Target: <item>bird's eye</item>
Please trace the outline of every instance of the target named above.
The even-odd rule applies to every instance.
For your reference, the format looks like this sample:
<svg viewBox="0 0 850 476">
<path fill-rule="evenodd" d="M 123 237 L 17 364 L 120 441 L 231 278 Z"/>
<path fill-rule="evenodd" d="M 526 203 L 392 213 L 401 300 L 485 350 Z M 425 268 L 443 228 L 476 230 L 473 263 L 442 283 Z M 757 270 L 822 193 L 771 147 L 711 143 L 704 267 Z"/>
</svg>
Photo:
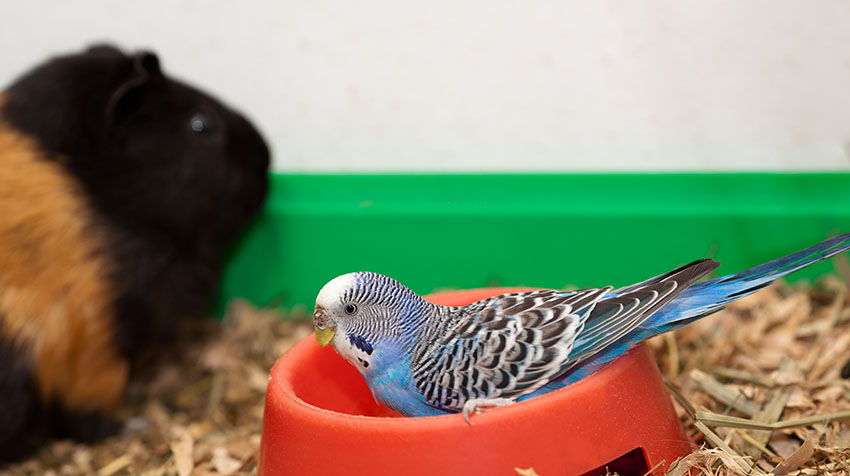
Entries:
<svg viewBox="0 0 850 476">
<path fill-rule="evenodd" d="M 351 315 L 355 314 L 357 310 L 357 306 L 352 303 L 348 303 L 350 304 L 346 304 L 344 308 L 344 312 L 349 315 Z"/>
<path fill-rule="evenodd" d="M 202 133 L 208 129 L 208 119 L 204 115 L 200 114 L 196 114 L 191 117 L 190 122 L 190 127 L 192 131 L 198 133 Z"/>
</svg>

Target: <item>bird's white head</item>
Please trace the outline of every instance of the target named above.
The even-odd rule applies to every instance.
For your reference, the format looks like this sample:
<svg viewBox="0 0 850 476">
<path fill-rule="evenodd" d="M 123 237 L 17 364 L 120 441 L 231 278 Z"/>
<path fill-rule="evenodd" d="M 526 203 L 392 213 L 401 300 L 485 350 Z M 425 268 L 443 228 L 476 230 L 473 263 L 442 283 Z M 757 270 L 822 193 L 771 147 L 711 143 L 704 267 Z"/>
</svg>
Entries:
<svg viewBox="0 0 850 476">
<path fill-rule="evenodd" d="M 324 346 L 328 344 L 333 344 L 338 319 L 336 317 L 339 313 L 339 308 L 341 304 L 345 299 L 346 294 L 350 294 L 356 284 L 356 277 L 358 273 L 349 273 L 335 278 L 324 285 L 317 296 L 315 309 L 313 316 L 317 339 L 320 345 Z M 347 310 L 354 311 L 350 306 Z"/>
<path fill-rule="evenodd" d="M 316 337 L 321 346 L 332 344 L 339 354 L 362 370 L 368 368 L 377 348 L 383 345 L 395 347 L 394 340 L 411 326 L 416 324 L 410 316 L 424 316 L 428 303 L 394 279 L 373 272 L 356 272 L 339 276 L 328 282 L 318 294 L 313 315 Z"/>
</svg>

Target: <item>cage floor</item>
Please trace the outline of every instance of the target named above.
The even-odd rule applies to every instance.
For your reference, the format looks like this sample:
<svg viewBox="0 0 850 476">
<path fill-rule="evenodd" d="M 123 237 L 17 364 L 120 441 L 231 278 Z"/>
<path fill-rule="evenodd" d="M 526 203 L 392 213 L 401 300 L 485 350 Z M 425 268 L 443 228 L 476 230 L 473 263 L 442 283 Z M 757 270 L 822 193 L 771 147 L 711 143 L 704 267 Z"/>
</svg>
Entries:
<svg viewBox="0 0 850 476">
<path fill-rule="evenodd" d="M 762 422 L 794 420 L 850 410 L 850 383 L 840 375 L 850 355 L 850 310 L 847 284 L 832 276 L 813 286 L 779 284 L 731 305 L 727 309 L 675 333 L 653 339 L 650 344 L 668 381 L 684 426 L 701 448 L 672 469 L 675 475 L 694 465 L 709 474 L 724 475 L 746 474 L 751 463 L 756 460 L 755 474 L 847 474 L 850 451 L 850 424 L 831 418 L 813 418 L 807 423 L 773 431 L 734 429 L 715 415 Z M 30 459 L 0 471 L 0 475 L 40 474 L 53 475 L 178 475 L 255 474 L 265 390 L 269 368 L 286 349 L 312 331 L 307 319 L 284 320 L 276 311 L 257 309 L 242 301 L 232 301 L 222 322 L 211 319 L 196 323 L 170 354 L 141 362 L 121 414 L 127 420 L 126 433 L 91 446 L 64 441 L 54 441 Z M 517 474 L 537 474 L 533 468 L 517 468 Z"/>
</svg>

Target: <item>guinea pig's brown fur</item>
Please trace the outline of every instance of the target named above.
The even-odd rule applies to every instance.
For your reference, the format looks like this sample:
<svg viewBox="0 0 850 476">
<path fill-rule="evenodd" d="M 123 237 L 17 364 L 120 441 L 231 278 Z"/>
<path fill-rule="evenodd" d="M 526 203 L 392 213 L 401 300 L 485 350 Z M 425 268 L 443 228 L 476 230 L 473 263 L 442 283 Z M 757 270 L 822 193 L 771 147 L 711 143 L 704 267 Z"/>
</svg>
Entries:
<svg viewBox="0 0 850 476">
<path fill-rule="evenodd" d="M 0 150 L 4 151 L 0 176 L 0 246 L 0 322 L 3 335 L 11 337 L 14 345 L 33 362 L 39 395 L 43 401 L 57 400 L 67 406 L 83 410 L 112 409 L 119 403 L 129 370 L 127 360 L 119 356 L 114 344 L 111 316 L 114 296 L 107 277 L 109 264 L 105 256 L 98 254 L 107 244 L 91 226 L 91 206 L 86 203 L 79 187 L 57 163 L 33 159 L 42 155 L 33 141 L 9 129 L 6 124 L 0 123 Z"/>
<path fill-rule="evenodd" d="M 0 461 L 19 459 L 51 436 L 92 441 L 120 430 L 112 414 L 121 401 L 136 355 L 173 337 L 177 319 L 206 313 L 217 288 L 224 254 L 257 213 L 266 195 L 269 152 L 261 135 L 245 117 L 204 93 L 163 74 L 157 57 L 148 51 L 128 55 L 111 46 L 97 46 L 81 53 L 53 58 L 22 76 L 0 95 Z"/>
</svg>

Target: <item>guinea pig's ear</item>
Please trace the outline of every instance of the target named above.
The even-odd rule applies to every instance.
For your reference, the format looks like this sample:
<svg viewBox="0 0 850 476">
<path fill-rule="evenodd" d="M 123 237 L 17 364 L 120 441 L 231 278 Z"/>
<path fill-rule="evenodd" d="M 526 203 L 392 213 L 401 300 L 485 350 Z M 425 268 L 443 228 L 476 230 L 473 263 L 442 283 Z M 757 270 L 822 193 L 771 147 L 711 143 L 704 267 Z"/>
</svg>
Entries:
<svg viewBox="0 0 850 476">
<path fill-rule="evenodd" d="M 127 80 L 115 89 L 107 104 L 106 116 L 108 124 L 112 124 L 115 119 L 130 111 L 134 110 L 146 89 L 162 79 L 162 74 L 157 56 L 153 53 L 144 51 L 134 55 L 131 59 L 133 67 Z"/>
<path fill-rule="evenodd" d="M 152 79 L 160 78 L 162 75 L 158 58 L 153 52 L 146 51 L 142 51 L 133 56 L 135 70 L 140 73 L 147 74 Z"/>
</svg>

